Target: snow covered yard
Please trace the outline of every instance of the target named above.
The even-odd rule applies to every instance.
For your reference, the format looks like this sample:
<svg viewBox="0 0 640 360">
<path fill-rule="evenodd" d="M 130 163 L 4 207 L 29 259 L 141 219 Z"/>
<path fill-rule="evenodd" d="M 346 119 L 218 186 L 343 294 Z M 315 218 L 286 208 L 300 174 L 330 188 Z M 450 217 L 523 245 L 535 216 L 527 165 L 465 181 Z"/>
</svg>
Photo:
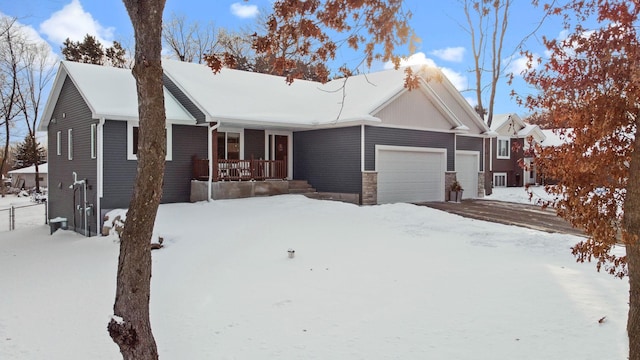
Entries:
<svg viewBox="0 0 640 360">
<path fill-rule="evenodd" d="M 161 357 L 167 359 L 626 359 L 627 281 L 596 272 L 594 264 L 577 264 L 568 249 L 578 238 L 471 220 L 428 208 L 402 204 L 363 207 L 290 195 L 283 196 L 160 206 L 154 235 L 164 237 L 165 248 L 153 252 L 152 322 Z M 28 229 L 0 233 L 0 359 L 118 359 L 120 354 L 105 330 L 112 311 L 118 248 L 115 237 L 87 237 L 61 230 L 50 237 L 47 225 L 36 225 Z M 295 249 L 295 259 L 287 258 L 288 248 Z"/>
</svg>

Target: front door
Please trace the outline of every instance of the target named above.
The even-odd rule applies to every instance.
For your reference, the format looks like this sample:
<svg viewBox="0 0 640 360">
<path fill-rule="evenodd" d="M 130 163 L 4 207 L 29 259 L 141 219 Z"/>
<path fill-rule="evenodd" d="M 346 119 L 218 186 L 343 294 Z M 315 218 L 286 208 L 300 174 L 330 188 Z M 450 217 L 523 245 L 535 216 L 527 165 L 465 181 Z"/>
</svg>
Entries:
<svg viewBox="0 0 640 360">
<path fill-rule="evenodd" d="M 282 161 L 281 166 L 278 173 L 284 177 L 288 177 L 288 170 L 289 156 L 288 152 L 289 142 L 289 135 L 269 134 L 268 137 L 268 159 L 271 160 Z M 282 175 L 280 172 L 284 172 Z"/>
</svg>

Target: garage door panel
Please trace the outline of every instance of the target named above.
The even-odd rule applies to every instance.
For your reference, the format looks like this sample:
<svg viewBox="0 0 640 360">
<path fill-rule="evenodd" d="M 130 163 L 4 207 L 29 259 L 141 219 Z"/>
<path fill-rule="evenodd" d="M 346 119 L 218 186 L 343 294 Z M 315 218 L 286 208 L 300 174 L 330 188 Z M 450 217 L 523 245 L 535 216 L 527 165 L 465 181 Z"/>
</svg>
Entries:
<svg viewBox="0 0 640 360">
<path fill-rule="evenodd" d="M 377 154 L 378 158 L 378 203 L 407 202 L 434 201 L 443 201 L 444 174 L 446 161 L 444 152 L 393 150 L 379 150 Z"/>
<path fill-rule="evenodd" d="M 476 151 L 475 153 L 460 153 L 456 154 L 456 176 L 464 190 L 463 195 L 463 199 L 477 197 L 477 193 L 479 170 L 479 155 Z"/>
</svg>

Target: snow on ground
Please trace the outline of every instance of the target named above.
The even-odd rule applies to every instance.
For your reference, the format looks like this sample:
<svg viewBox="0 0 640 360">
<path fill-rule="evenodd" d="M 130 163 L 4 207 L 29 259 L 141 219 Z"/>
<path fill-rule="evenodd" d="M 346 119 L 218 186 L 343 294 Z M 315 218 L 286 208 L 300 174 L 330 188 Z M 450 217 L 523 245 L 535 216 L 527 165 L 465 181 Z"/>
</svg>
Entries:
<svg viewBox="0 0 640 360">
<path fill-rule="evenodd" d="M 298 195 L 161 205 L 154 234 L 165 238 L 165 248 L 153 252 L 151 318 L 161 358 L 168 359 L 622 359 L 626 358 L 627 281 L 596 272 L 594 264 L 577 264 L 568 249 L 578 238 L 467 219 L 425 207 L 402 204 L 360 207 L 344 203 L 312 200 Z M 119 359 L 118 350 L 107 334 L 106 325 L 112 313 L 118 246 L 114 236 L 89 238 L 61 229 L 51 237 L 47 226 L 41 225 L 0 234 L 0 359 Z M 288 248 L 295 249 L 295 259 L 287 258 Z"/>
<path fill-rule="evenodd" d="M 523 187 L 493 187 L 491 195 L 484 197 L 488 200 L 494 200 L 518 203 L 523 203 L 537 205 L 539 200 L 550 200 L 554 197 L 545 191 L 544 186 L 530 186 L 528 190 Z M 528 191 L 529 190 L 533 194 L 530 200 Z"/>
</svg>

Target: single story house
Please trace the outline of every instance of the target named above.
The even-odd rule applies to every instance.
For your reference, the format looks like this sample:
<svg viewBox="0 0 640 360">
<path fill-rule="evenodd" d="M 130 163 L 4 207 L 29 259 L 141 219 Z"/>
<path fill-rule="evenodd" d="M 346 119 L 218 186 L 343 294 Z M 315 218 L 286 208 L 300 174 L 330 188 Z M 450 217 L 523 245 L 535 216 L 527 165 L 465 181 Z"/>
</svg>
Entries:
<svg viewBox="0 0 640 360">
<path fill-rule="evenodd" d="M 11 180 L 11 186 L 15 188 L 26 189 L 30 189 L 36 187 L 36 174 L 35 165 L 23 168 L 9 171 L 8 170 L 8 174 Z M 44 188 L 48 187 L 48 163 L 38 164 L 38 169 L 39 185 Z"/>
<path fill-rule="evenodd" d="M 227 69 L 215 74 L 205 65 L 163 60 L 167 135 L 167 154 L 162 203 L 180 202 L 248 196 L 253 194 L 281 192 L 289 181 L 304 180 L 318 191 L 352 195 L 361 204 L 403 202 L 445 201 L 448 186 L 456 179 L 462 183 L 467 197 L 483 196 L 484 147 L 490 140 L 490 130 L 442 73 L 435 68 L 420 68 L 419 87 L 410 91 L 404 87 L 404 71 L 388 70 L 333 80 L 325 84 L 299 79 L 289 86 L 282 77 Z M 103 215 L 111 209 L 128 207 L 136 172 L 138 116 L 135 81 L 130 70 L 62 61 L 39 125 L 39 131 L 47 131 L 50 169 L 49 216 L 67 218 L 70 229 L 94 235 L 100 229 Z"/>
<path fill-rule="evenodd" d="M 529 166 L 532 161 L 532 157 L 529 151 L 532 145 L 542 143 L 545 139 L 545 135 L 538 125 L 534 125 L 526 123 L 515 113 L 494 115 L 491 126 L 491 130 L 497 134 L 497 137 L 490 139 L 491 144 L 490 148 L 491 158 L 489 165 L 489 170 L 492 174 L 493 184 L 494 187 L 517 187 L 536 183 L 538 176 L 534 167 Z"/>
</svg>

